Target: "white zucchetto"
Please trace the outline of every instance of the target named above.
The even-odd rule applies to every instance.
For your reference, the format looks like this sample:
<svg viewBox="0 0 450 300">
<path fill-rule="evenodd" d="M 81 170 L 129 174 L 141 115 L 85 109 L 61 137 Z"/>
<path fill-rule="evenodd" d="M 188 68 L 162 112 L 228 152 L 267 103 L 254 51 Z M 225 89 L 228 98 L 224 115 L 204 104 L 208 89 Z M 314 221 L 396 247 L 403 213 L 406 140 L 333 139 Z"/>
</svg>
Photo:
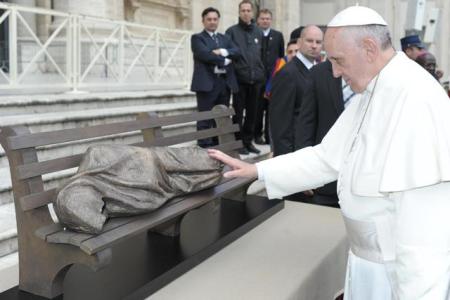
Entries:
<svg viewBox="0 0 450 300">
<path fill-rule="evenodd" d="M 352 26 L 375 25 L 380 25 L 387 26 L 386 21 L 374 10 L 367 7 L 361 6 L 351 6 L 339 12 L 329 23 L 326 27 L 337 27 Z"/>
</svg>

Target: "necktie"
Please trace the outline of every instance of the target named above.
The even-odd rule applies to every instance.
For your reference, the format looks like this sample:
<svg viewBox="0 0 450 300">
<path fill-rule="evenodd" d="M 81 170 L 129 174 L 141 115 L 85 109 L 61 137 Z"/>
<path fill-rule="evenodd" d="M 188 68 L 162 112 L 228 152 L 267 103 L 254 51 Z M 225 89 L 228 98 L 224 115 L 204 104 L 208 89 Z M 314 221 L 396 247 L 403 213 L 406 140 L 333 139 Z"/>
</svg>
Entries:
<svg viewBox="0 0 450 300">
<path fill-rule="evenodd" d="M 355 94 L 355 92 L 353 92 L 350 86 L 343 81 L 342 91 L 343 95 L 343 99 L 344 107 L 345 109 L 349 104 L 351 99 Z"/>
<path fill-rule="evenodd" d="M 212 38 L 215 42 L 218 47 L 219 45 L 219 41 L 218 37 L 216 33 L 215 32 L 212 36 Z"/>
</svg>

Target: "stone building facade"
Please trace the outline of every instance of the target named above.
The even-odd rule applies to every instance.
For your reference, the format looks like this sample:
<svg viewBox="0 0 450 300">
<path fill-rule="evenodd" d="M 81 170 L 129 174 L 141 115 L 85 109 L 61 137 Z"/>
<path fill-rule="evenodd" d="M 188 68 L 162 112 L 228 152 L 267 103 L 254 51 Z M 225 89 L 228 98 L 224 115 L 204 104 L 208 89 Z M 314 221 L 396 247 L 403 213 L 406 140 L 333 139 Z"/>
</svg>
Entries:
<svg viewBox="0 0 450 300">
<path fill-rule="evenodd" d="M 222 31 L 237 21 L 238 7 L 239 0 L 101 0 L 10 0 L 10 2 L 22 5 L 49 8 L 62 11 L 117 20 L 123 20 L 161 27 L 197 31 L 201 30 L 201 11 L 208 6 L 213 6 L 219 9 L 222 14 L 220 29 Z M 345 0 L 254 0 L 255 6 L 268 8 L 273 11 L 274 27 L 282 31 L 287 39 L 291 30 L 301 25 L 313 24 L 324 25 L 340 10 L 357 2 L 361 5 L 368 6 L 378 11 L 389 23 L 394 44 L 400 50 L 399 40 L 405 33 L 408 5 L 417 2 L 416 0 Z M 439 18 L 433 42 L 429 46 L 430 51 L 436 55 L 439 66 L 445 73 L 444 79 L 448 79 L 450 71 L 450 58 L 448 54 L 450 49 L 450 0 L 421 0 L 427 4 L 424 16 L 425 22 L 434 7 L 439 11 Z M 32 20 L 35 30 L 42 35 L 47 34 L 52 21 L 44 18 Z"/>
</svg>

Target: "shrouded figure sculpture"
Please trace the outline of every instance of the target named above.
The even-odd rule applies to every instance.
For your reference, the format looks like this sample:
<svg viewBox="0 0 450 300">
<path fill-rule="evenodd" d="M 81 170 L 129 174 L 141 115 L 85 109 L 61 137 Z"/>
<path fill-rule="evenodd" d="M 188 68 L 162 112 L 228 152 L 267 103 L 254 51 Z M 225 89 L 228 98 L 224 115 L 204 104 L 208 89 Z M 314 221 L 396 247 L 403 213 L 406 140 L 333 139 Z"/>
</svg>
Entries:
<svg viewBox="0 0 450 300">
<path fill-rule="evenodd" d="M 100 145 L 89 147 L 80 164 L 77 174 L 70 179 L 59 191 L 55 205 L 55 210 L 60 222 L 71 229 L 89 233 L 100 233 L 108 217 L 127 216 L 151 212 L 157 209 L 169 200 L 181 195 L 211 187 L 220 181 L 223 165 L 209 157 L 206 151 L 198 147 L 171 148 L 167 147 L 159 147 L 145 148 L 122 145 Z"/>
</svg>

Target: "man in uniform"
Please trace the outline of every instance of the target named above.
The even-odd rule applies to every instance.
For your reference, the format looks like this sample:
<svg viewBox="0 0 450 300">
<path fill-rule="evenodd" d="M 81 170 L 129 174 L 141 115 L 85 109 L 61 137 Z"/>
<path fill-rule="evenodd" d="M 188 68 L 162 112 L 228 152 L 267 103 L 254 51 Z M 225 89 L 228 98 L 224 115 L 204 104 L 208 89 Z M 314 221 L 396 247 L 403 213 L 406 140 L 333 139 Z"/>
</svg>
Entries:
<svg viewBox="0 0 450 300">
<path fill-rule="evenodd" d="M 393 49 L 387 24 L 381 16 L 370 8 L 354 6 L 341 11 L 329 22 L 325 37 L 325 48 L 332 65 L 334 76 L 343 78 L 359 96 L 344 111 L 320 144 L 313 147 L 309 147 L 252 165 L 227 156 L 219 151 L 211 150 L 209 155 L 231 166 L 233 170 L 225 173 L 225 177 L 257 176 L 265 182 L 269 198 L 278 198 L 291 193 L 318 187 L 338 179 L 337 190 L 351 248 L 349 258 L 345 292 L 345 299 L 399 299 L 444 300 L 450 295 L 450 147 L 450 102 L 438 82 L 421 67 L 404 54 Z"/>
<path fill-rule="evenodd" d="M 400 39 L 402 50 L 410 59 L 415 60 L 417 57 L 425 52 L 425 47 L 421 41 L 419 36 L 417 35 L 410 35 L 404 37 Z"/>
</svg>

